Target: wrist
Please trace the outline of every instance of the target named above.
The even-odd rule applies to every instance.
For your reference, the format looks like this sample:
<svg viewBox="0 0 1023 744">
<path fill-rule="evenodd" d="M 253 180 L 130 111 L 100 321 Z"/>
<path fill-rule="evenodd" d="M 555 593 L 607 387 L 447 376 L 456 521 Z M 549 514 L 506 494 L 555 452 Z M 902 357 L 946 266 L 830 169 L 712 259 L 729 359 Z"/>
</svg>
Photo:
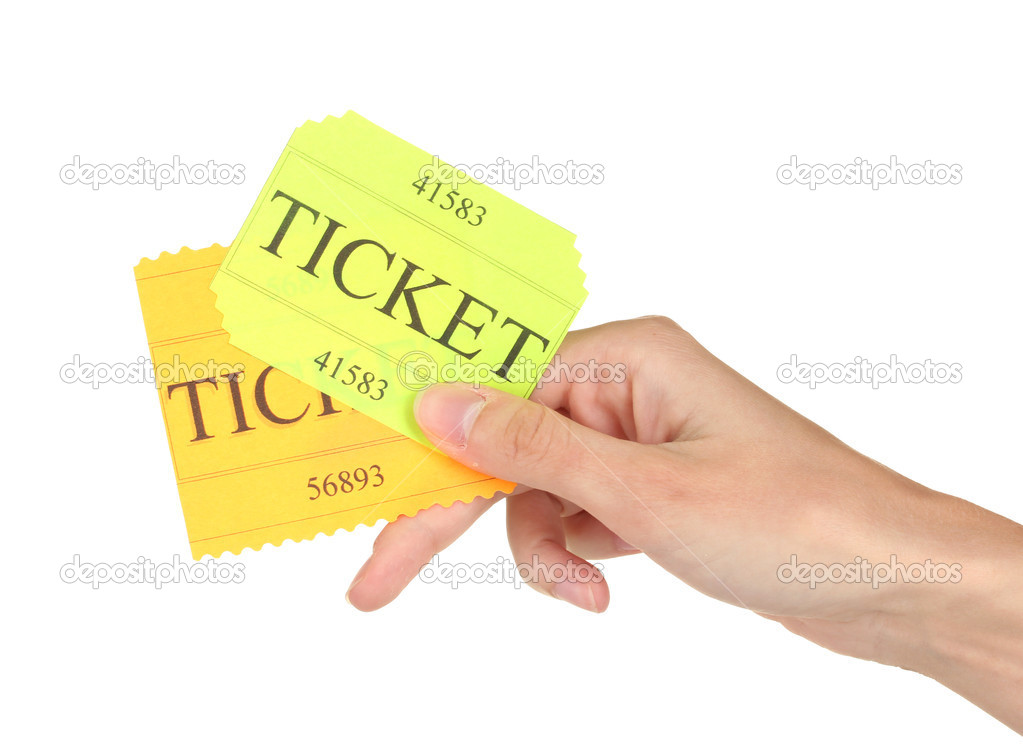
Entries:
<svg viewBox="0 0 1023 744">
<path fill-rule="evenodd" d="M 959 564 L 959 581 L 917 586 L 905 604 L 892 612 L 882 642 L 892 663 L 928 676 L 966 698 L 1017 731 L 1023 733 L 1023 574 L 1023 526 L 967 502 L 931 491 L 941 529 L 930 534 L 935 538 L 932 548 Z"/>
</svg>

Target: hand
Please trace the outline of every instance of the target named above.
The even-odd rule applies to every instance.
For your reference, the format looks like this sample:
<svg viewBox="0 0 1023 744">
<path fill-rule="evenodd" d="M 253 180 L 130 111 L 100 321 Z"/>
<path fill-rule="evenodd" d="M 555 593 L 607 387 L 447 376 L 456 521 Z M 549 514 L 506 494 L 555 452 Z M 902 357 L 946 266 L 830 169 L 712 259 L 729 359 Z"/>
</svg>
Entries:
<svg viewBox="0 0 1023 744">
<path fill-rule="evenodd" d="M 688 584 L 709 595 L 775 619 L 793 631 L 837 652 L 916 669 L 934 676 L 1007 721 L 1023 726 L 1015 700 L 1023 695 L 1023 648 L 1019 583 L 1004 567 L 1022 556 L 1023 527 L 969 503 L 925 488 L 864 457 L 732 371 L 669 320 L 647 317 L 571 333 L 559 353 L 561 363 L 624 362 L 627 370 L 624 383 L 559 381 L 543 384 L 529 402 L 488 388 L 453 385 L 431 386 L 417 400 L 417 421 L 439 449 L 464 464 L 529 488 L 508 498 L 509 537 L 516 560 L 565 565 L 640 550 Z M 432 555 L 458 537 L 491 503 L 480 500 L 453 510 L 431 509 L 388 526 L 350 592 L 351 603 L 366 610 L 389 601 Z M 959 581 L 860 583 L 825 581 L 812 589 L 802 581 L 784 581 L 783 564 L 888 564 L 894 555 L 899 564 L 961 566 Z M 1016 698 L 992 698 L 980 658 L 992 645 L 1015 660 Z M 592 610 L 604 610 L 609 600 L 606 583 L 565 581 L 536 587 Z"/>
</svg>

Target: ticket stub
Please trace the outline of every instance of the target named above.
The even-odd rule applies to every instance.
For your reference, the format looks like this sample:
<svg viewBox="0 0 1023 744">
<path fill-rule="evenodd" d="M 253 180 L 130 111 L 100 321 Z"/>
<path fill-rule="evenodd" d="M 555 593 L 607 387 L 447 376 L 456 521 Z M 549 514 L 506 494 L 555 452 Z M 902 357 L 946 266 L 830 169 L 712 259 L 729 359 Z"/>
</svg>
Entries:
<svg viewBox="0 0 1023 744">
<path fill-rule="evenodd" d="M 405 435 L 426 442 L 413 417 L 414 394 L 432 382 L 457 380 L 487 384 L 527 397 L 565 336 L 586 295 L 572 234 L 484 185 L 467 179 L 433 157 L 351 112 L 341 117 L 306 123 L 293 134 L 211 285 L 233 345 Z"/>
<path fill-rule="evenodd" d="M 139 262 L 135 274 L 177 483 L 193 557 L 238 553 L 244 548 L 304 539 L 414 513 L 433 504 L 445 505 L 510 491 L 513 484 L 477 473 L 387 427 L 230 344 L 209 284 L 229 249 L 216 245 L 196 252 L 188 249 Z"/>
</svg>

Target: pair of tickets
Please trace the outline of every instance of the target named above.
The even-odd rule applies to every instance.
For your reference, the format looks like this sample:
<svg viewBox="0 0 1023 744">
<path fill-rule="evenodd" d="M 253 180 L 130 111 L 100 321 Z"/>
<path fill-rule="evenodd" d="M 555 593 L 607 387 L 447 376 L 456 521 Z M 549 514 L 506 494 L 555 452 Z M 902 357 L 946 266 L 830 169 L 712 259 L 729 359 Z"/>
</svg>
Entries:
<svg viewBox="0 0 1023 744">
<path fill-rule="evenodd" d="M 527 397 L 565 336 L 586 295 L 574 235 L 350 111 L 342 117 L 307 123 L 295 131 L 233 243 L 142 259 L 134 271 L 193 559 L 304 539 L 416 513 L 422 509 L 511 491 L 513 484 L 472 471 L 433 449 L 413 420 L 413 400 L 430 383 L 457 381 L 482 383 Z"/>
</svg>

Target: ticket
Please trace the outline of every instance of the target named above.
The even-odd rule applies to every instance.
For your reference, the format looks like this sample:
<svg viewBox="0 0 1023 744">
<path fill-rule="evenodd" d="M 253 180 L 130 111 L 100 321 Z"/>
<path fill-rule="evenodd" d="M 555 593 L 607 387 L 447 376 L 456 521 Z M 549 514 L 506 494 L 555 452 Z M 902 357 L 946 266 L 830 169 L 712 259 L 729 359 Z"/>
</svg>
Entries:
<svg viewBox="0 0 1023 744">
<path fill-rule="evenodd" d="M 432 382 L 461 381 L 486 384 L 528 397 L 567 332 L 586 295 L 573 234 L 351 112 L 342 117 L 307 123 L 294 132 L 211 284 L 233 345 L 419 442 L 427 441 L 413 419 L 415 393 Z"/>
<path fill-rule="evenodd" d="M 209 284 L 229 250 L 216 244 L 203 250 L 163 254 L 156 260 L 143 259 L 134 270 L 177 484 L 193 558 L 262 547 L 266 542 L 279 546 L 284 539 L 301 540 L 411 514 L 434 504 L 445 505 L 511 491 L 512 483 L 482 475 L 399 433 L 230 344 Z"/>
</svg>

